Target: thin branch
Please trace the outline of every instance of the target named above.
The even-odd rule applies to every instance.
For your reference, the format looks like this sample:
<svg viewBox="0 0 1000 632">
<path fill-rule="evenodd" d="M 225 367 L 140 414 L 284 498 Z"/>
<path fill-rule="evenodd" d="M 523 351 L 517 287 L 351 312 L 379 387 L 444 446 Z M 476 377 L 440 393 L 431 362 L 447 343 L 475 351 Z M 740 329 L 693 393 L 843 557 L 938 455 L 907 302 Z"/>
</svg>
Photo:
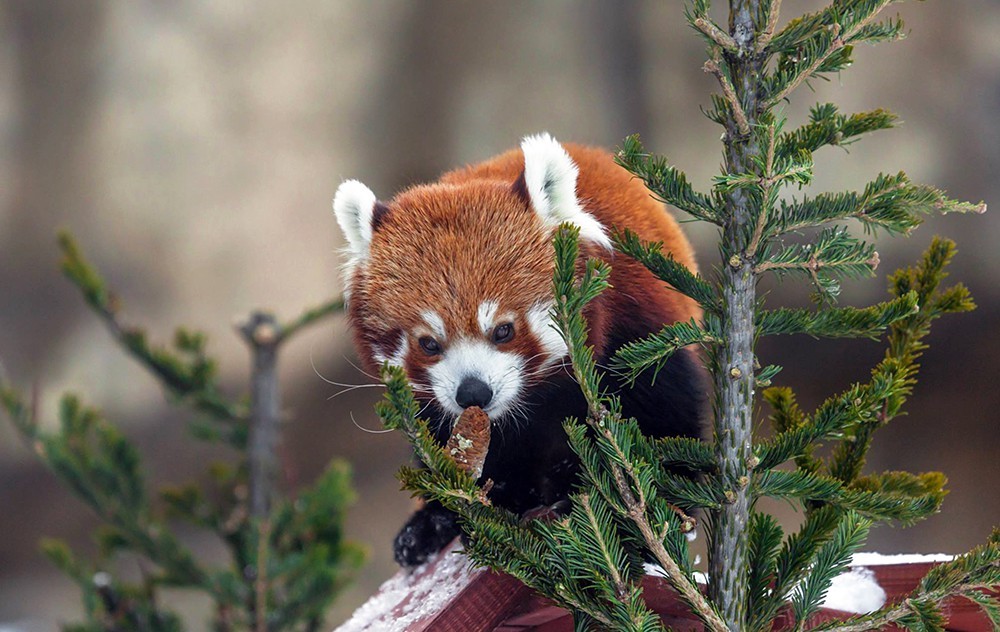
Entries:
<svg viewBox="0 0 1000 632">
<path fill-rule="evenodd" d="M 579 501 L 586 514 L 595 538 L 600 547 L 600 550 L 605 560 L 606 565 L 610 572 L 615 586 L 616 594 L 620 600 L 627 592 L 627 587 L 621 575 L 618 570 L 617 566 L 608 549 L 607 545 L 601 532 L 600 525 L 591 505 L 589 496 L 584 494 L 580 496 Z"/>
<path fill-rule="evenodd" d="M 756 39 L 755 46 L 755 52 L 758 54 L 763 53 L 770 43 L 776 29 L 781 4 L 781 0 L 772 0 L 770 7 L 767 21 L 764 29 Z"/>
<path fill-rule="evenodd" d="M 646 513 L 646 504 L 639 478 L 608 428 L 591 417 L 589 421 L 592 427 L 603 435 L 615 449 L 617 458 L 625 465 L 611 464 L 611 469 L 618 491 L 626 505 L 627 515 L 639 529 L 647 546 L 665 572 L 669 582 L 696 611 L 708 629 L 714 632 L 730 632 L 728 627 L 696 585 L 688 579 L 672 556 L 668 553 L 649 522 Z M 639 498 L 633 493 L 633 489 L 623 473 L 623 467 L 635 485 Z"/>
<path fill-rule="evenodd" d="M 693 22 L 694 26 L 722 48 L 731 53 L 736 54 L 739 52 L 739 47 L 734 39 L 727 33 L 721 29 L 710 19 L 706 17 L 698 17 Z"/>
<path fill-rule="evenodd" d="M 754 267 L 754 272 L 759 274 L 769 270 L 799 270 L 806 271 L 815 276 L 819 269 L 826 267 L 834 267 L 845 263 L 852 264 L 855 262 L 829 262 L 818 259 L 815 254 L 806 262 L 799 261 L 781 262 L 765 261 Z M 876 251 L 869 259 L 863 262 L 874 270 L 879 265 L 880 261 L 879 255 Z"/>
<path fill-rule="evenodd" d="M 867 19 L 862 20 L 845 33 L 841 34 L 842 26 L 838 23 L 832 24 L 830 28 L 833 35 L 833 40 L 829 49 L 826 54 L 819 57 L 809 66 L 808 70 L 798 74 L 783 90 L 773 97 L 764 105 L 768 108 L 773 107 L 785 98 L 804 81 L 812 75 L 832 54 L 843 48 L 854 35 L 878 16 L 893 0 L 883 0 L 880 6 L 871 13 Z"/>
<path fill-rule="evenodd" d="M 279 331 L 279 338 L 282 340 L 286 339 L 293 335 L 299 330 L 318 321 L 327 316 L 344 310 L 345 302 L 343 298 L 337 298 L 315 307 L 307 310 L 295 319 L 280 326 Z"/>
<path fill-rule="evenodd" d="M 253 362 L 251 385 L 251 408 L 248 451 L 249 471 L 249 504 L 251 517 L 260 520 L 267 519 L 276 478 L 276 447 L 279 432 L 280 396 L 277 372 L 277 352 L 281 341 L 277 321 L 271 313 L 254 312 L 238 330 L 250 348 Z"/>
<path fill-rule="evenodd" d="M 719 65 L 719 59 L 716 57 L 705 62 L 702 69 L 707 73 L 713 74 L 716 77 L 720 84 L 724 97 L 733 111 L 733 116 L 737 124 L 739 131 L 742 136 L 748 136 L 751 132 L 748 120 L 745 112 L 736 94 L 734 87 Z"/>
</svg>

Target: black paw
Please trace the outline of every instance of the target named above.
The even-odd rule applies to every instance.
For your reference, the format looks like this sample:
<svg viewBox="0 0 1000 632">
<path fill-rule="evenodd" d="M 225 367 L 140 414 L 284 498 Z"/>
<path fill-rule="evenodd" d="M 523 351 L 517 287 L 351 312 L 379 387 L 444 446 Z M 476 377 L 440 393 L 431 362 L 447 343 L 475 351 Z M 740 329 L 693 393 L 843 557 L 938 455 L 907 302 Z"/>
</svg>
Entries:
<svg viewBox="0 0 1000 632">
<path fill-rule="evenodd" d="M 455 515 L 434 502 L 429 504 L 413 514 L 394 539 L 394 556 L 397 563 L 401 566 L 409 568 L 422 564 L 432 555 L 436 553 L 453 540 L 460 532 Z"/>
</svg>

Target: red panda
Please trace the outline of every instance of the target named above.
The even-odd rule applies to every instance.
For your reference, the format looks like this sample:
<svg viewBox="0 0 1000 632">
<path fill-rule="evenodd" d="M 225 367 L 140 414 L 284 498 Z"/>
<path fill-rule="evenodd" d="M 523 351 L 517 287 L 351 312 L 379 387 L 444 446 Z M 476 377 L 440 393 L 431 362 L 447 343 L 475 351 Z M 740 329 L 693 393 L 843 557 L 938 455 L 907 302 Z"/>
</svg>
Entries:
<svg viewBox="0 0 1000 632">
<path fill-rule="evenodd" d="M 646 241 L 662 242 L 664 251 L 695 272 L 694 252 L 676 222 L 640 182 L 615 163 L 606 151 L 572 144 L 562 145 L 547 134 L 525 137 L 520 147 L 484 162 L 444 174 L 438 182 L 411 187 L 384 204 L 362 183 L 350 179 L 339 186 L 332 206 L 347 243 L 343 285 L 359 358 L 373 372 L 384 362 L 404 368 L 418 400 L 425 404 L 438 438 L 444 444 L 455 420 L 466 406 L 480 406 L 493 422 L 493 441 L 481 476 L 495 481 L 489 497 L 497 505 L 519 513 L 564 502 L 574 483 L 577 465 L 561 425 L 566 416 L 584 417 L 586 405 L 567 368 L 567 346 L 551 322 L 554 261 L 553 232 L 563 221 L 579 226 L 581 257 L 599 257 L 611 264 L 610 287 L 587 307 L 589 339 L 600 366 L 622 345 L 661 330 L 663 324 L 702 317 L 697 303 L 658 280 L 638 262 L 613 250 L 608 231 L 629 227 Z M 655 380 L 645 374 L 627 389 L 610 373 L 604 382 L 620 395 L 624 414 L 638 419 L 643 432 L 653 436 L 699 436 L 705 409 L 707 381 L 702 365 L 691 349 L 675 354 Z M 410 518 L 395 540 L 394 556 L 402 566 L 416 566 L 459 534 L 454 516 L 438 504 L 429 501 Z"/>
</svg>

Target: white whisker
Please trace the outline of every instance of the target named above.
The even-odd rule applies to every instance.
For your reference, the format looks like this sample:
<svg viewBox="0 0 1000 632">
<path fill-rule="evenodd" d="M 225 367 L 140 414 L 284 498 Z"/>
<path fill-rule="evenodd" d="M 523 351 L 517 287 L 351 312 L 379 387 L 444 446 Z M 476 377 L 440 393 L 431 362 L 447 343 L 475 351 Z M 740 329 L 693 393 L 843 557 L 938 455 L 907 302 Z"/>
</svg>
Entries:
<svg viewBox="0 0 1000 632">
<path fill-rule="evenodd" d="M 394 429 L 390 429 L 374 430 L 365 428 L 358 423 L 355 419 L 352 410 L 349 415 L 352 422 L 358 429 L 370 434 L 382 434 L 394 432 Z"/>
</svg>

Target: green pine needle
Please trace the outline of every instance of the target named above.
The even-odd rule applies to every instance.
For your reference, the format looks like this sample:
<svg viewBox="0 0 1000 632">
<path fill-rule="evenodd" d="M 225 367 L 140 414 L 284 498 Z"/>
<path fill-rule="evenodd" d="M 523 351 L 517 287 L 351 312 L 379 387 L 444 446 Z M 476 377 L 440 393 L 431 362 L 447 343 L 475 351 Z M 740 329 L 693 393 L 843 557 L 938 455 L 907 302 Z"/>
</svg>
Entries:
<svg viewBox="0 0 1000 632">
<path fill-rule="evenodd" d="M 684 173 L 667 164 L 666 159 L 646 153 L 637 134 L 626 138 L 614 158 L 618 164 L 641 179 L 647 187 L 658 199 L 683 211 L 698 219 L 721 225 L 721 220 L 713 200 L 707 195 L 696 192 L 688 182 Z"/>
<path fill-rule="evenodd" d="M 826 594 L 833 579 L 848 568 L 852 555 L 862 546 L 867 536 L 871 523 L 856 513 L 848 511 L 843 516 L 835 530 L 832 538 L 819 549 L 812 565 L 812 570 L 798 589 L 792 603 L 794 613 L 797 621 L 804 622 L 816 611 Z"/>
<path fill-rule="evenodd" d="M 814 106 L 811 110 L 809 123 L 791 132 L 783 134 L 777 139 L 775 152 L 776 156 L 788 156 L 802 151 L 813 152 L 826 145 L 845 147 L 857 141 L 862 136 L 873 131 L 893 128 L 898 121 L 898 116 L 888 111 L 880 109 L 848 116 L 839 113 L 835 105 L 828 103 Z"/>
<path fill-rule="evenodd" d="M 913 314 L 917 309 L 917 294 L 912 292 L 905 296 L 864 308 L 845 307 L 816 310 L 785 308 L 758 312 L 757 331 L 759 336 L 786 334 L 805 334 L 816 337 L 839 338 L 875 338 L 893 324 Z"/>
<path fill-rule="evenodd" d="M 659 332 L 646 338 L 623 345 L 616 353 L 611 364 L 612 368 L 622 372 L 628 380 L 634 381 L 647 369 L 654 368 L 652 379 L 655 381 L 657 375 L 674 353 L 685 347 L 697 344 L 704 345 L 718 341 L 710 333 L 703 329 L 693 319 L 664 326 Z"/>
<path fill-rule="evenodd" d="M 621 232 L 616 232 L 613 237 L 617 249 L 635 259 L 661 280 L 668 284 L 681 293 L 695 300 L 705 309 L 709 311 L 718 312 L 720 302 L 716 292 L 710 283 L 677 261 L 669 254 L 665 255 L 662 251 L 662 242 L 643 242 L 635 232 L 626 229 Z"/>
<path fill-rule="evenodd" d="M 854 219 L 859 220 L 867 232 L 875 233 L 882 228 L 891 234 L 908 234 L 923 221 L 923 216 L 932 212 L 943 213 L 984 213 L 986 208 L 984 203 L 975 204 L 954 201 L 946 197 L 942 191 L 930 186 L 913 184 L 905 174 L 901 172 L 894 175 L 881 174 L 861 192 L 827 193 L 800 201 L 781 202 L 773 226 L 769 228 L 769 234 L 780 234 L 839 220 Z"/>
</svg>

